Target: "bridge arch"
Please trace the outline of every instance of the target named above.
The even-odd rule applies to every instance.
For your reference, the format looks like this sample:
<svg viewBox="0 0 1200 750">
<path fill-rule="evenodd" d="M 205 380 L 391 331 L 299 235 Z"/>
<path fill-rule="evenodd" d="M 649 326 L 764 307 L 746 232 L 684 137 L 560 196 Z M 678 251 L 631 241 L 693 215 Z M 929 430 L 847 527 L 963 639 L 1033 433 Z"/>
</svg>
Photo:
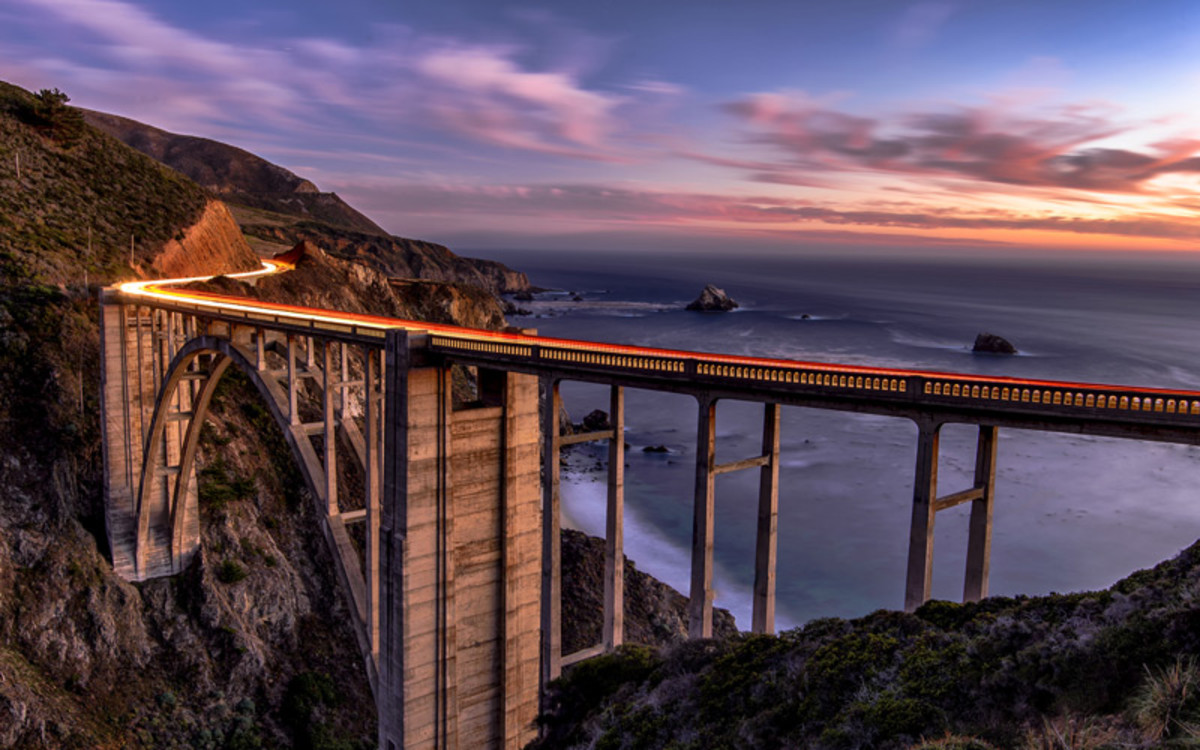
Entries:
<svg viewBox="0 0 1200 750">
<path fill-rule="evenodd" d="M 313 476 L 313 462 L 306 461 L 289 425 L 289 417 L 284 413 L 277 384 L 266 381 L 257 366 L 228 339 L 203 334 L 190 340 L 180 348 L 166 368 L 162 384 L 158 391 L 144 449 L 136 503 L 137 513 L 136 565 L 139 572 L 146 570 L 154 539 L 168 539 L 171 571 L 180 572 L 199 546 L 198 534 L 189 533 L 188 527 L 198 521 L 198 494 L 196 490 L 195 460 L 201 429 L 208 415 L 212 398 L 223 375 L 232 365 L 249 378 L 283 433 L 296 463 L 310 488 L 320 487 L 324 477 Z M 177 450 L 178 464 L 169 466 L 171 447 L 164 438 L 170 421 L 181 416 L 186 417 L 186 426 Z M 154 514 L 150 495 L 157 489 L 169 496 L 166 514 Z M 164 488 L 156 479 L 173 476 L 175 481 Z M 198 390 L 186 386 L 200 375 Z M 169 528 L 153 528 L 155 521 L 169 523 Z M 206 356 L 210 359 L 205 370 L 203 361 Z"/>
</svg>

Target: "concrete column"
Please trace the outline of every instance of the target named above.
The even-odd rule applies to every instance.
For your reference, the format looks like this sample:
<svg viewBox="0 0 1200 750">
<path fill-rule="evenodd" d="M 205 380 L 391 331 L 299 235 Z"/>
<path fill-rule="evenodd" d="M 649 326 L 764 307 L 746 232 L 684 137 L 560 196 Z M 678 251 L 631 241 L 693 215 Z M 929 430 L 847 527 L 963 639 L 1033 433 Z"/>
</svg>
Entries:
<svg viewBox="0 0 1200 750">
<path fill-rule="evenodd" d="M 963 598 L 964 603 L 978 601 L 988 595 L 994 490 L 995 482 L 998 429 L 994 426 L 980 425 L 979 430 L 974 481 L 974 487 L 982 490 L 982 497 L 973 500 L 969 525 L 969 535 Z"/>
<path fill-rule="evenodd" d="M 447 367 L 413 367 L 410 349 L 414 334 L 400 330 L 387 335 L 388 376 L 385 396 L 388 416 L 385 437 L 385 472 L 382 514 L 380 673 L 378 700 L 380 705 L 380 746 L 409 749 L 454 747 L 457 729 L 452 720 L 456 716 L 454 676 L 454 581 L 448 535 L 454 534 L 448 501 L 449 481 L 450 379 Z"/>
<path fill-rule="evenodd" d="M 919 429 L 913 495 L 913 505 L 905 596 L 905 611 L 912 612 L 929 599 L 931 594 L 935 507 L 934 502 L 937 496 L 938 455 L 940 424 L 929 420 L 918 422 Z"/>
<path fill-rule="evenodd" d="M 367 593 L 367 610 L 366 627 L 372 658 L 378 669 L 380 628 L 380 502 L 382 475 L 383 447 L 381 440 L 382 383 L 377 383 L 378 376 L 377 351 L 369 347 L 363 347 L 364 368 L 364 415 L 366 439 L 365 493 L 366 525 L 365 577 Z"/>
<path fill-rule="evenodd" d="M 287 358 L 287 383 L 289 423 L 296 426 L 300 423 L 298 411 L 296 358 L 296 343 L 294 334 L 288 333 L 286 338 Z"/>
<path fill-rule="evenodd" d="M 150 374 L 145 352 L 142 316 L 142 308 L 138 306 L 133 306 L 133 315 L 136 328 L 136 334 L 133 342 L 136 354 L 136 401 L 135 420 L 140 437 L 139 444 L 139 453 L 144 449 L 148 434 L 148 426 L 145 418 L 146 404 L 146 391 L 154 392 L 146 387 L 145 380 Z"/>
<path fill-rule="evenodd" d="M 712 636 L 714 512 L 715 496 L 715 431 L 716 401 L 703 395 L 700 399 L 697 439 L 696 474 L 693 517 L 693 541 L 691 561 L 691 581 L 688 634 L 690 638 L 708 638 Z"/>
<path fill-rule="evenodd" d="M 624 583 L 623 523 L 624 509 L 624 389 L 620 386 L 612 386 L 610 398 L 610 422 L 614 431 L 608 447 L 608 475 L 606 529 L 603 632 L 604 647 L 607 652 L 623 643 L 624 621 Z"/>
<path fill-rule="evenodd" d="M 762 455 L 769 460 L 760 469 L 760 484 L 756 546 L 754 593 L 752 622 L 752 632 L 772 634 L 775 626 L 777 531 L 781 407 L 777 404 L 766 404 L 764 410 Z"/>
<path fill-rule="evenodd" d="M 255 329 L 256 348 L 256 357 L 255 364 L 256 370 L 260 372 L 266 369 L 265 342 L 265 329 L 260 326 Z"/>
<path fill-rule="evenodd" d="M 503 608 L 503 745 L 506 750 L 520 750 L 536 738 L 540 693 L 540 605 L 542 512 L 538 379 L 534 376 L 509 372 L 506 376 L 503 418 L 503 473 L 502 492 L 504 513 Z M 466 747 L 466 739 L 460 736 L 460 742 Z M 455 504 L 462 502 L 456 495 Z"/>
<path fill-rule="evenodd" d="M 385 418 L 383 465 L 384 482 L 380 510 L 380 581 L 380 642 L 378 691 L 376 696 L 380 750 L 405 750 L 404 698 L 405 644 L 403 635 L 405 626 L 404 587 L 404 550 L 406 511 L 407 432 L 403 426 L 407 420 L 407 380 L 405 376 L 410 362 L 407 333 L 403 331 L 392 331 L 387 334 L 385 351 L 386 375 L 383 379 Z M 289 359 L 292 352 L 291 335 L 288 336 Z"/>
<path fill-rule="evenodd" d="M 339 514 L 337 470 L 337 444 L 335 406 L 335 377 L 333 373 L 334 361 L 333 351 L 335 344 L 327 339 L 323 344 L 323 407 L 324 437 L 323 441 L 324 457 L 325 491 L 328 516 L 334 516 Z M 315 341 L 310 338 L 310 348 Z"/>
<path fill-rule="evenodd" d="M 559 415 L 562 405 L 558 382 L 550 377 L 541 377 L 540 388 L 543 448 L 542 555 L 541 609 L 541 689 L 543 696 L 549 682 L 560 676 L 562 667 L 561 620 L 561 541 L 560 518 L 560 450 Z"/>
<path fill-rule="evenodd" d="M 349 361 L 347 345 L 343 342 L 339 347 L 340 370 L 341 378 L 340 394 L 338 418 L 341 420 L 347 419 L 349 411 L 348 407 L 350 396 L 350 390 L 347 384 L 349 380 Z"/>
<path fill-rule="evenodd" d="M 129 348 L 131 343 L 128 328 L 130 321 L 124 306 L 106 300 L 102 291 L 100 320 L 101 370 L 101 397 L 102 457 L 104 468 L 104 495 L 107 533 L 115 572 L 128 580 L 136 574 L 134 559 L 136 548 L 136 484 L 141 462 L 141 445 L 133 440 L 135 435 L 131 418 L 132 404 L 129 377 Z"/>
</svg>

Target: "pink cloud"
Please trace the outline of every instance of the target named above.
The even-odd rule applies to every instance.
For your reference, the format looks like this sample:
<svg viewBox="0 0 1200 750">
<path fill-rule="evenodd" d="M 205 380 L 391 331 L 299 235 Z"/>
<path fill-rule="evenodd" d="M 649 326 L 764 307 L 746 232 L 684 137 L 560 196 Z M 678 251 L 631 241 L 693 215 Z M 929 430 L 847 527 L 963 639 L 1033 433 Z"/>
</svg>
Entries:
<svg viewBox="0 0 1200 750">
<path fill-rule="evenodd" d="M 504 51 L 481 47 L 450 47 L 429 52 L 416 61 L 415 69 L 438 85 L 433 110 L 444 124 L 479 139 L 502 145 L 561 153 L 579 149 L 581 155 L 589 151 L 598 159 L 611 149 L 608 142 L 613 128 L 612 112 L 621 101 L 617 97 L 586 90 L 570 76 L 561 72 L 532 72 L 520 69 Z"/>
<path fill-rule="evenodd" d="M 727 104 L 724 108 L 748 126 L 751 141 L 769 146 L 785 156 L 785 161 L 766 171 L 759 170 L 754 179 L 788 184 L 805 180 L 812 171 L 873 171 L 923 175 L 955 176 L 976 182 L 1122 193 L 1141 193 L 1150 179 L 1163 174 L 1195 172 L 1200 143 L 1191 138 L 1150 145 L 1140 151 L 1098 145 L 1106 139 L 1130 133 L 1134 126 L 1115 124 L 1109 110 L 1070 104 L 1036 116 L 1014 115 L 999 107 L 978 107 L 913 113 L 888 121 L 852 115 L 829 108 L 802 95 L 758 94 Z"/>
<path fill-rule="evenodd" d="M 0 60 L 0 74 L 20 73 L 22 80 L 54 77 L 46 84 L 70 89 L 87 80 L 86 91 L 70 91 L 80 104 L 146 120 L 161 127 L 217 137 L 239 134 L 261 139 L 264 125 L 289 137 L 394 137 L 420 130 L 433 143 L 459 142 L 592 160 L 628 160 L 634 150 L 617 109 L 628 102 L 673 96 L 666 84 L 619 95 L 584 86 L 576 63 L 564 59 L 559 66 L 533 69 L 519 61 L 523 49 L 420 34 L 408 29 L 380 26 L 368 44 L 351 44 L 335 38 L 255 38 L 236 44 L 180 28 L 127 0 L 13 0 L 24 8 L 17 23 L 27 27 L 29 42 L 6 50 L 11 63 Z M 48 28 L 67 29 L 77 38 L 71 58 L 44 65 L 35 40 Z"/>
</svg>

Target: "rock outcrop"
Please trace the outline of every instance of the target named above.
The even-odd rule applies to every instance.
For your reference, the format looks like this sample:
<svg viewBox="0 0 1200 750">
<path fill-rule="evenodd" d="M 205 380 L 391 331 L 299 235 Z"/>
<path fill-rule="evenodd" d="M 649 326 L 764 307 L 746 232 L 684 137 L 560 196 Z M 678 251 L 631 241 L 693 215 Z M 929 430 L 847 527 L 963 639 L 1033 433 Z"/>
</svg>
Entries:
<svg viewBox="0 0 1200 750">
<path fill-rule="evenodd" d="M 307 241 L 324 247 L 331 255 L 371 267 L 392 278 L 413 278 L 474 285 L 497 295 L 530 288 L 527 276 L 497 262 L 464 258 L 439 244 L 403 238 L 365 233 L 308 222 L 289 224 L 260 224 L 243 221 L 242 228 L 249 235 L 287 248 L 298 242 Z"/>
<path fill-rule="evenodd" d="M 1006 354 L 1010 355 L 1018 352 L 1014 345 L 1005 339 L 999 336 L 985 332 L 978 334 L 972 347 L 972 351 L 978 353 Z"/>
<path fill-rule="evenodd" d="M 562 609 L 563 627 L 563 652 L 568 653 L 600 643 L 603 611 L 604 540 L 570 529 L 562 529 L 563 597 Z M 637 569 L 627 557 L 625 563 L 626 600 L 625 642 L 652 645 L 663 645 L 687 639 L 688 599 L 670 586 Z M 730 638 L 738 633 L 733 617 L 726 609 L 714 608 L 713 627 L 716 638 Z"/>
<path fill-rule="evenodd" d="M 728 296 L 724 290 L 710 284 L 705 287 L 696 300 L 686 306 L 686 310 L 709 312 L 727 312 L 739 307 L 738 303 Z"/>
<path fill-rule="evenodd" d="M 225 204 L 215 200 L 210 200 L 196 223 L 183 230 L 182 236 L 168 240 L 151 262 L 151 275 L 166 277 L 185 277 L 211 274 L 216 268 L 230 272 L 254 270 L 260 266 L 258 258 L 249 246 Z"/>
</svg>

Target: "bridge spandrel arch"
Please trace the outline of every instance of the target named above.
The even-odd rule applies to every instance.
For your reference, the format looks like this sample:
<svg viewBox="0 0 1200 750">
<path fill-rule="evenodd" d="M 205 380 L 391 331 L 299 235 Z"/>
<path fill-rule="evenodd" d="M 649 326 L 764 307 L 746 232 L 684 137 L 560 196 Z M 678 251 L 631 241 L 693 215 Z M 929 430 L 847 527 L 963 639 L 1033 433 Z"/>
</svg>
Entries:
<svg viewBox="0 0 1200 750">
<path fill-rule="evenodd" d="M 310 447 L 306 452 L 294 437 L 285 408 L 287 396 L 277 382 L 265 379 L 252 360 L 228 339 L 206 335 L 193 338 L 181 347 L 165 370 L 162 385 L 156 395 L 137 488 L 136 507 L 136 576 L 138 580 L 177 573 L 187 565 L 199 545 L 198 498 L 195 462 L 201 428 L 208 415 L 213 395 L 221 378 L 232 365 L 250 380 L 284 435 L 309 488 L 315 492 L 323 485 L 324 471 Z M 173 436 L 170 424 L 182 420 L 186 425 L 176 447 L 169 445 Z M 199 369 L 199 363 L 206 356 L 210 358 L 205 370 Z M 198 392 L 194 392 L 188 381 L 199 381 Z"/>
</svg>

